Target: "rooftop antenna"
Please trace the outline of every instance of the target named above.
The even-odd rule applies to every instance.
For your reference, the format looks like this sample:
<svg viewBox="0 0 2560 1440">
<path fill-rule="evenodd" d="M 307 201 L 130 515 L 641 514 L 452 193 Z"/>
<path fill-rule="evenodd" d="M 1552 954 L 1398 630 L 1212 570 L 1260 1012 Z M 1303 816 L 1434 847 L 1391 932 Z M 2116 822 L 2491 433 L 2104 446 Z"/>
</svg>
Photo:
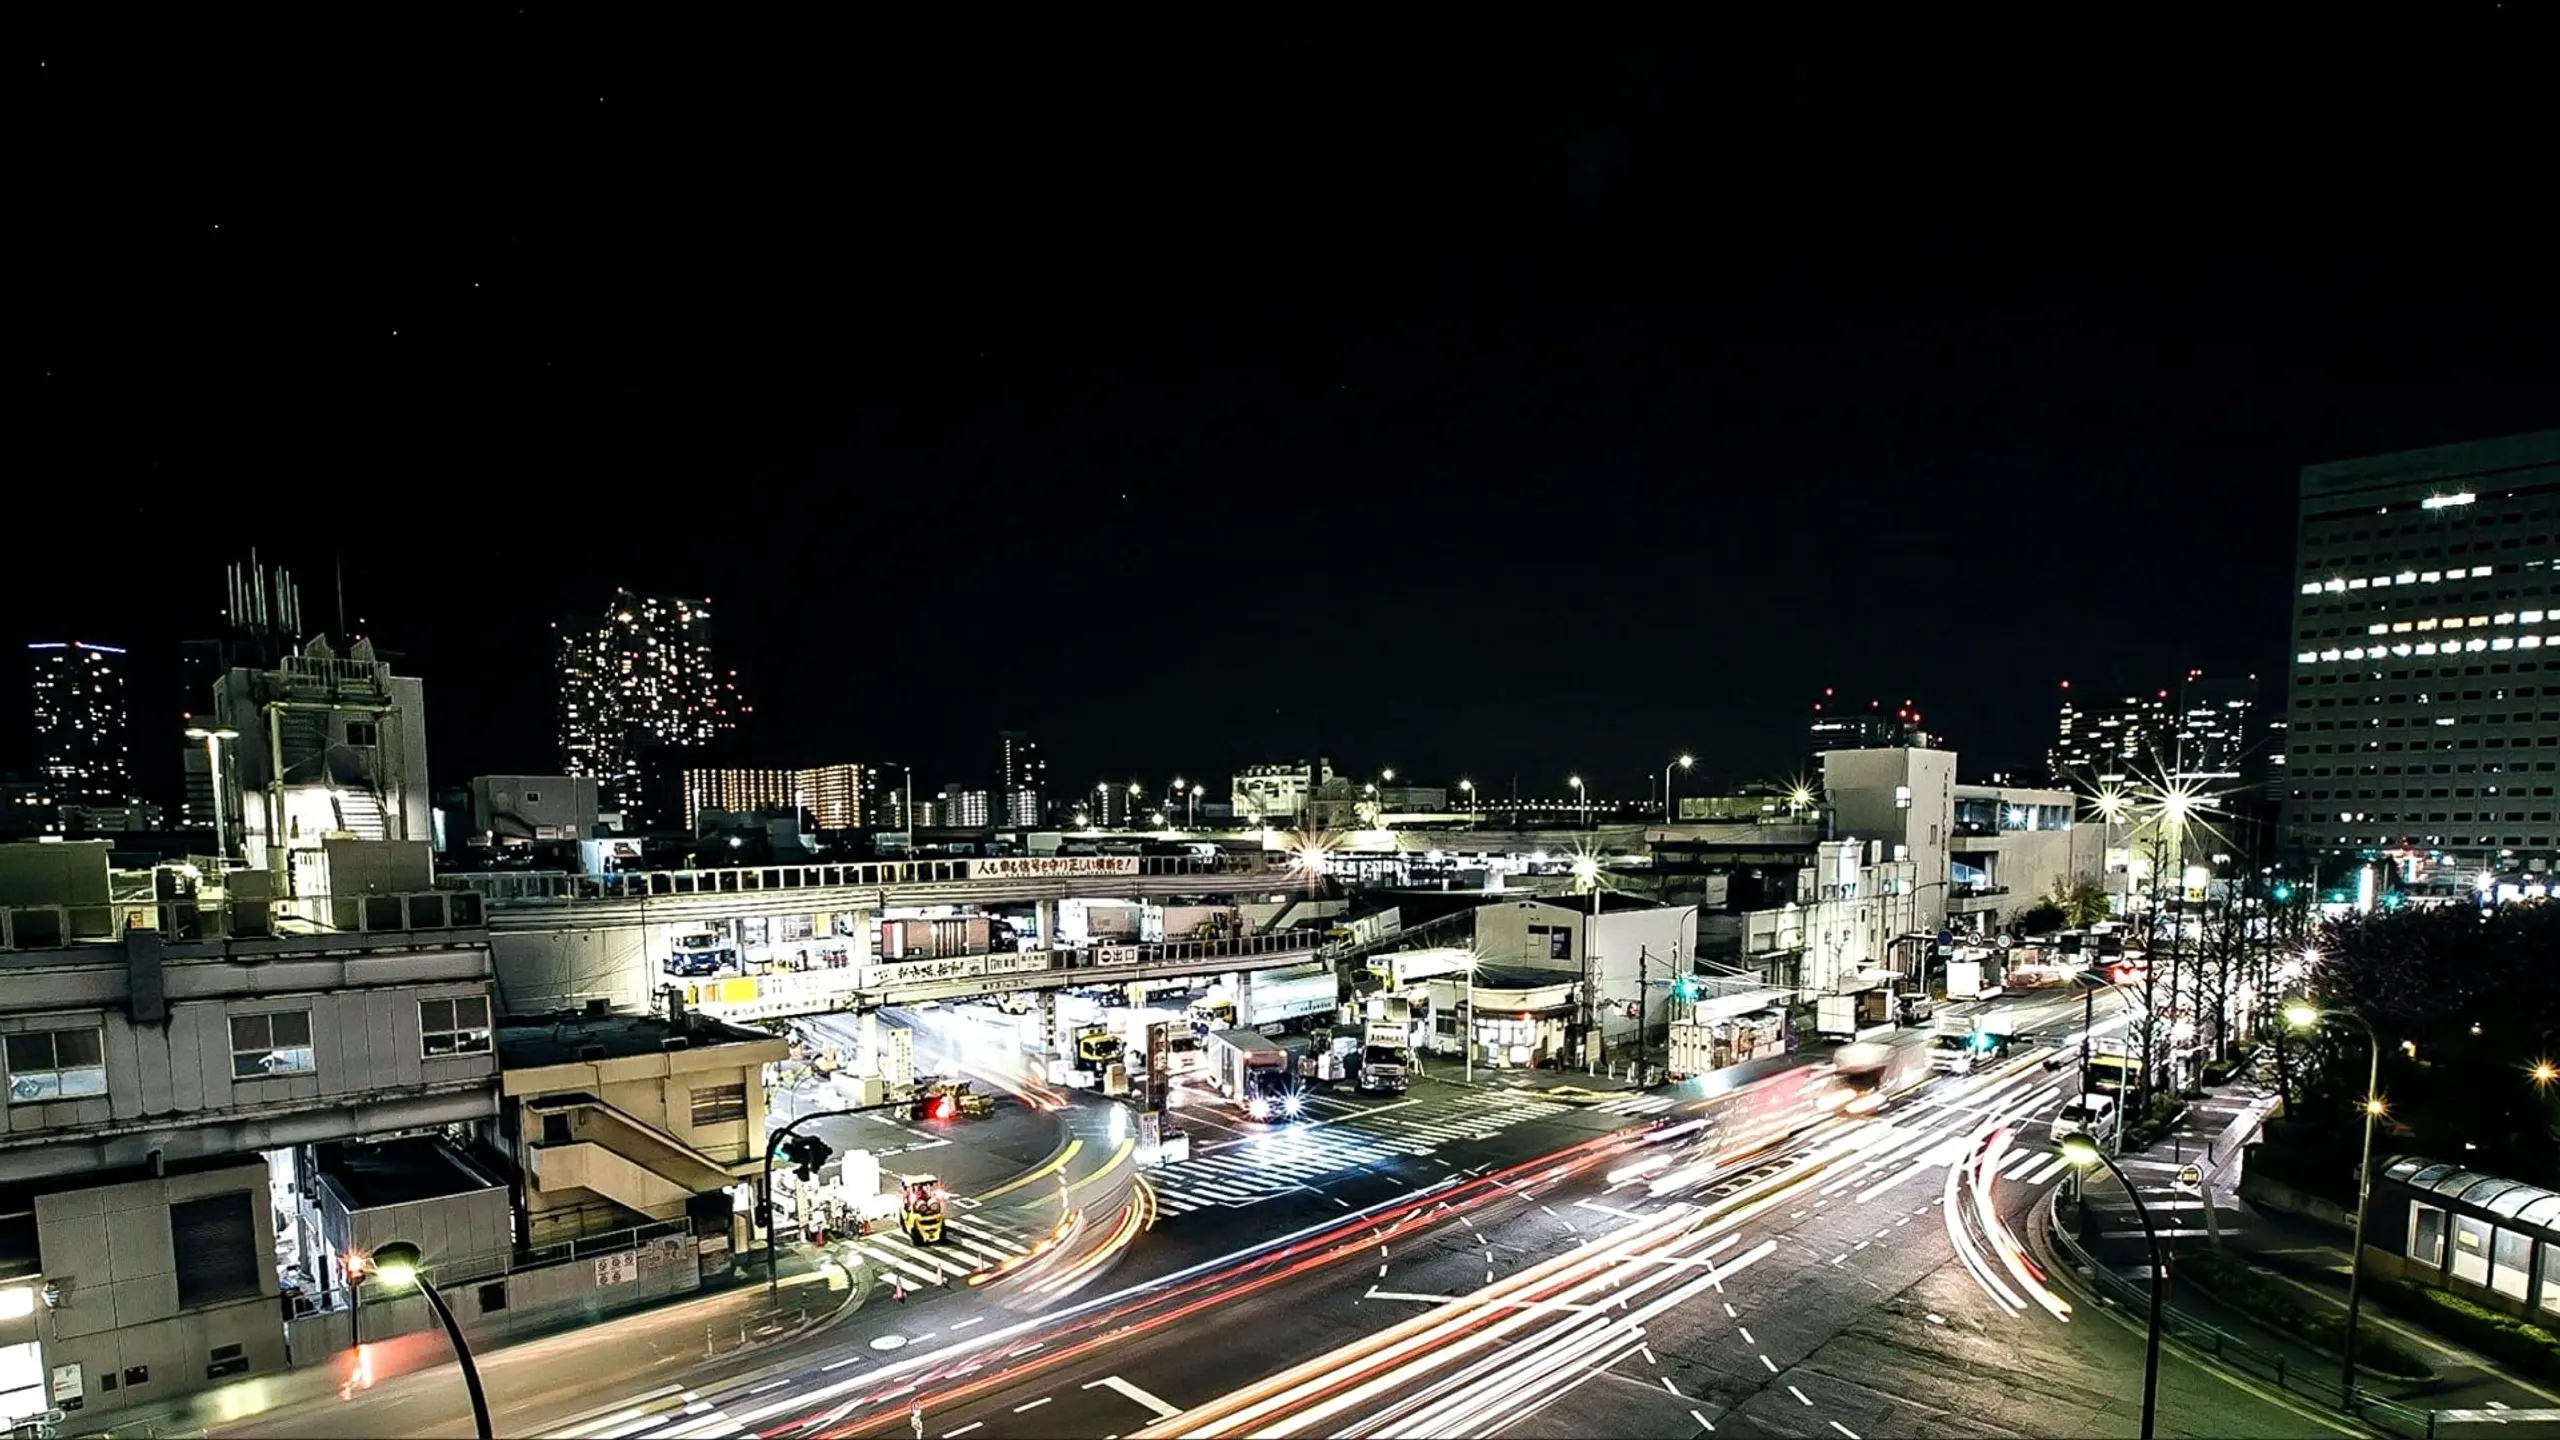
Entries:
<svg viewBox="0 0 2560 1440">
<path fill-rule="evenodd" d="M 333 557 L 333 567 L 335 582 L 338 633 L 343 637 L 347 634 L 346 615 L 344 601 L 343 572 L 343 554 Z"/>
</svg>

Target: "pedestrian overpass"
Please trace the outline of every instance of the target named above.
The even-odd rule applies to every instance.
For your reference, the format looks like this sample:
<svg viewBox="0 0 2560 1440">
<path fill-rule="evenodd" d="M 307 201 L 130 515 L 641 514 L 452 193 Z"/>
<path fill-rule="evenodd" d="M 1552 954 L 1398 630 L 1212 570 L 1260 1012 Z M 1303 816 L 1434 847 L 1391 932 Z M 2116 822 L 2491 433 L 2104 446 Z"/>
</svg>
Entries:
<svg viewBox="0 0 2560 1440">
<path fill-rule="evenodd" d="M 603 999 L 616 1009 L 644 1009 L 665 984 L 682 984 L 692 1005 L 721 1018 L 759 1019 L 1022 990 L 1049 989 L 1282 967 L 1318 959 L 1320 940 L 1292 934 L 1070 949 L 1054 945 L 1055 904 L 1066 898 L 1114 899 L 1267 896 L 1300 886 L 1305 878 L 1283 855 L 1255 856 L 1041 856 L 885 861 L 588 874 L 545 872 L 458 873 L 438 877 L 442 886 L 483 896 L 501 1010 L 512 1015 L 534 1015 Z M 846 954 L 838 966 L 687 982 L 666 977 L 660 967 L 677 934 L 711 924 L 759 917 L 804 919 L 820 936 L 839 937 Z M 1029 951 L 900 960 L 879 960 L 869 953 L 871 922 L 881 909 L 949 904 L 1031 906 L 1038 914 L 1038 943 Z"/>
</svg>

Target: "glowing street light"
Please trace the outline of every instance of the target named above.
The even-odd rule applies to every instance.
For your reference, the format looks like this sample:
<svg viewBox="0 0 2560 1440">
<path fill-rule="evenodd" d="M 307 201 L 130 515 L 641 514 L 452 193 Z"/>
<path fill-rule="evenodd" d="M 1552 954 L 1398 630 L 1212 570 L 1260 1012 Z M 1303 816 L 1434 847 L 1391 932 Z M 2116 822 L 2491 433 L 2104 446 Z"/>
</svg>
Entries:
<svg viewBox="0 0 2560 1440">
<path fill-rule="evenodd" d="M 2370 1023 L 2356 1010 L 2327 1012 L 2305 1000 L 2288 1001 L 2282 1012 L 2287 1025 L 2298 1031 L 2308 1031 L 2328 1019 L 2348 1018 L 2365 1031 L 2369 1045 L 2369 1075 L 2367 1093 L 2361 1107 L 2364 1114 L 2362 1154 L 2358 1170 L 2358 1199 L 2350 1248 L 2350 1292 L 2343 1344 L 2341 1392 L 2352 1396 L 2355 1388 L 2355 1354 L 2361 1298 L 2362 1253 L 2369 1207 L 2375 1123 L 2388 1109 L 2379 1092 L 2379 1038 Z"/>
<path fill-rule="evenodd" d="M 2546 1087 L 2560 1080 L 2560 1068 L 2548 1059 L 2537 1061 L 2529 1070 L 2531 1077 L 2537 1085 Z"/>
<path fill-rule="evenodd" d="M 1473 808 L 1473 799 L 1475 787 L 1470 779 L 1462 778 L 1457 781 L 1457 786 L 1471 812 Z"/>
<path fill-rule="evenodd" d="M 434 1285 L 422 1273 L 422 1255 L 418 1246 L 407 1242 L 390 1242 L 376 1248 L 369 1257 L 359 1255 L 349 1257 L 359 1274 L 370 1272 L 382 1285 L 397 1291 L 415 1286 L 442 1323 L 463 1375 L 480 1440 L 493 1440 L 492 1424 L 482 1383 L 472 1352 L 452 1311 Z"/>
<path fill-rule="evenodd" d="M 2059 1146 L 2065 1161 L 2084 1172 L 2092 1165 L 2100 1165 L 2113 1175 L 2131 1199 L 2149 1248 L 2152 1278 L 2146 1339 L 2146 1357 L 2140 1434 L 2143 1440 L 2152 1440 L 2156 1433 L 2156 1399 L 2163 1302 L 2168 1273 L 2159 1233 L 2139 1190 L 2090 1134 L 2077 1134 L 2064 1139 Z"/>
<path fill-rule="evenodd" d="M 1664 824 L 1670 824 L 1673 818 L 1672 807 L 1671 779 L 1674 768 L 1685 771 L 1693 767 L 1695 758 L 1689 753 L 1682 753 L 1673 761 L 1666 765 L 1664 773 Z"/>
<path fill-rule="evenodd" d="M 1568 776 L 1568 785 L 1579 796 L 1582 812 L 1583 828 L 1590 828 L 1589 794 L 1580 775 L 1576 774 Z"/>
</svg>

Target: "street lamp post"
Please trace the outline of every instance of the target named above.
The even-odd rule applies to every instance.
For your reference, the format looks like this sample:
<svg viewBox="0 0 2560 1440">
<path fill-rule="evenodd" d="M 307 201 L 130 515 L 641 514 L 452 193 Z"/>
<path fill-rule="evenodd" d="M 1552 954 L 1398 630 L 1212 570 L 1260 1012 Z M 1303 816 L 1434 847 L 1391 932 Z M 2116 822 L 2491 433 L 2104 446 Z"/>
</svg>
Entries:
<svg viewBox="0 0 2560 1440">
<path fill-rule="evenodd" d="M 1675 768 L 1684 771 L 1694 766 L 1694 755 L 1683 753 L 1666 765 L 1663 780 L 1663 818 L 1666 825 L 1672 822 L 1673 816 L 1671 785 L 1672 773 Z"/>
<path fill-rule="evenodd" d="M 1577 774 L 1568 776 L 1569 787 L 1577 793 L 1582 814 L 1582 827 L 1587 831 L 1590 827 L 1590 808 L 1588 791 L 1582 778 Z"/>
<path fill-rule="evenodd" d="M 1465 1045 L 1465 1076 L 1467 1084 L 1472 1085 L 1475 1053 L 1477 1046 L 1476 1020 L 1474 1015 L 1476 978 L 1478 957 L 1471 952 L 1467 956 L 1465 974 L 1465 1001 L 1462 1034 Z"/>
<path fill-rule="evenodd" d="M 2375 1124 L 2385 1107 L 2379 1093 L 2379 1038 L 2369 1021 L 2357 1011 L 2323 1011 L 2303 1001 L 2287 1005 L 2284 1016 L 2291 1029 L 2308 1030 L 2326 1019 L 2348 1018 L 2364 1030 L 2369 1044 L 2369 1073 L 2367 1094 L 2363 1104 L 2364 1117 L 2356 1210 L 2350 1245 L 2350 1290 L 2343 1344 L 2341 1384 L 2342 1394 L 2351 1396 L 2355 1387 L 2355 1360 L 2361 1297 L 2362 1256 L 2371 1190 L 2371 1170 Z"/>
<path fill-rule="evenodd" d="M 1474 814 L 1474 788 L 1471 779 L 1461 778 L 1457 783 L 1457 788 L 1465 799 L 1465 803 L 1470 814 Z"/>
<path fill-rule="evenodd" d="M 2092 1163 L 2102 1164 L 2117 1180 L 2132 1200 L 2149 1249 L 2151 1276 L 2140 1440 L 2152 1440 L 2156 1432 L 2156 1400 L 2163 1303 L 2168 1280 L 2160 1237 L 2150 1213 L 2137 1188 L 2113 1159 L 2107 1157 L 2092 1138 L 2081 1134 L 2062 1142 L 2064 1158 L 2083 1170 Z"/>
<path fill-rule="evenodd" d="M 215 836 L 215 855 L 218 870 L 228 854 L 221 748 L 225 741 L 237 739 L 240 733 L 230 728 L 189 727 L 184 733 L 187 739 L 204 741 L 208 752 L 210 785 Z"/>
<path fill-rule="evenodd" d="M 377 1247 L 367 1262 L 375 1275 L 387 1286 L 398 1289 L 415 1285 L 443 1325 L 464 1378 L 479 1440 L 493 1440 L 491 1417 L 477 1365 L 458 1321 L 437 1289 L 421 1272 L 422 1255 L 418 1246 L 405 1242 L 393 1242 Z"/>
</svg>

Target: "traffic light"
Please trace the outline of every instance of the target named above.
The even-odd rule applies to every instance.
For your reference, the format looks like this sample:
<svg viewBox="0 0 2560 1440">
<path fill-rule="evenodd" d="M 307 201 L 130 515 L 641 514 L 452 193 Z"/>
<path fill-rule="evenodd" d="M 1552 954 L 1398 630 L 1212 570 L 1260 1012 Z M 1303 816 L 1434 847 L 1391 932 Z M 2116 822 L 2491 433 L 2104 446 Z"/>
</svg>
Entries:
<svg viewBox="0 0 2560 1440">
<path fill-rule="evenodd" d="M 818 1171 L 833 1154 L 832 1147 L 815 1135 L 802 1134 L 789 1137 L 784 1141 L 781 1156 L 795 1168 L 795 1172 L 802 1181 L 814 1180 Z"/>
<path fill-rule="evenodd" d="M 1698 984 L 1695 977 L 1682 977 L 1676 981 L 1676 995 L 1683 1000 L 1693 1000 L 1697 998 Z"/>
<path fill-rule="evenodd" d="M 2293 895 L 2293 888 L 2289 882 L 2277 881 L 2272 888 L 2272 897 L 2276 903 L 2283 904 L 2291 902 Z"/>
<path fill-rule="evenodd" d="M 2404 892 L 2396 891 L 2385 892 L 2382 898 L 2383 909 L 2396 910 L 2402 907 L 2405 902 Z"/>
</svg>

